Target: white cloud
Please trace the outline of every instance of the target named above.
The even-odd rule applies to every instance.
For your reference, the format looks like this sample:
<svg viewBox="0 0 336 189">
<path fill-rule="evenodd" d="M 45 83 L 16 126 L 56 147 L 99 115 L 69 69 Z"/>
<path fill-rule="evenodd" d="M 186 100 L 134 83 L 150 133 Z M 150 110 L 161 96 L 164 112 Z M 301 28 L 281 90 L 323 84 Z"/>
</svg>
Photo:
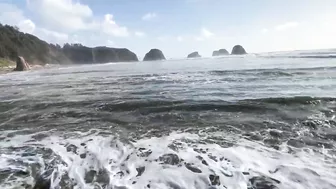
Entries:
<svg viewBox="0 0 336 189">
<path fill-rule="evenodd" d="M 298 23 L 296 22 L 289 22 L 282 24 L 275 27 L 275 30 L 282 31 L 292 28 L 294 28 L 298 26 Z"/>
<path fill-rule="evenodd" d="M 99 18 L 95 17 L 93 12 L 88 5 L 82 4 L 78 1 L 72 0 L 27 0 L 27 3 L 30 10 L 39 15 L 39 17 L 46 28 L 51 30 L 60 32 L 65 33 L 71 33 L 84 31 L 95 32 L 102 32 L 105 34 L 116 37 L 124 37 L 129 36 L 129 32 L 127 28 L 123 26 L 118 25 L 114 19 L 113 14 L 105 14 L 103 18 Z"/>
<path fill-rule="evenodd" d="M 43 40 L 45 40 L 49 42 L 50 43 L 58 43 L 62 44 L 68 42 L 69 40 L 69 35 L 67 34 L 54 31 L 43 28 L 36 28 L 36 31 L 33 33 L 35 34 Z"/>
<path fill-rule="evenodd" d="M 106 14 L 104 18 L 104 23 L 103 21 L 102 27 L 103 31 L 107 34 L 118 37 L 125 37 L 129 36 L 129 33 L 127 28 L 126 27 L 122 27 L 116 24 L 116 23 L 113 18 L 113 15 L 109 14 Z"/>
<path fill-rule="evenodd" d="M 27 33 L 32 33 L 34 32 L 36 27 L 34 23 L 31 20 L 27 19 L 25 20 L 23 20 L 18 23 L 18 27 L 20 28 L 20 31 Z"/>
<path fill-rule="evenodd" d="M 178 36 L 177 39 L 177 41 L 181 42 L 185 39 L 181 36 Z"/>
<path fill-rule="evenodd" d="M 260 31 L 263 33 L 268 33 L 270 31 L 266 28 L 264 28 Z"/>
<path fill-rule="evenodd" d="M 140 31 L 136 31 L 135 34 L 135 36 L 140 37 L 144 37 L 145 35 L 145 33 Z"/>
<path fill-rule="evenodd" d="M 46 25 L 52 29 L 57 30 L 72 31 L 86 29 L 93 27 L 92 24 L 93 24 L 90 20 L 93 15 L 93 13 L 89 6 L 70 0 L 27 0 L 28 7 L 35 13 L 37 13 L 42 22 Z"/>
<path fill-rule="evenodd" d="M 146 20 L 147 22 L 147 20 L 151 20 L 157 17 L 157 14 L 152 12 L 150 13 L 145 14 L 142 18 L 142 20 Z"/>
<path fill-rule="evenodd" d="M 205 38 L 209 38 L 215 35 L 213 34 L 215 33 L 213 33 L 207 29 L 206 28 L 202 28 L 201 33 L 201 35 Z"/>
</svg>

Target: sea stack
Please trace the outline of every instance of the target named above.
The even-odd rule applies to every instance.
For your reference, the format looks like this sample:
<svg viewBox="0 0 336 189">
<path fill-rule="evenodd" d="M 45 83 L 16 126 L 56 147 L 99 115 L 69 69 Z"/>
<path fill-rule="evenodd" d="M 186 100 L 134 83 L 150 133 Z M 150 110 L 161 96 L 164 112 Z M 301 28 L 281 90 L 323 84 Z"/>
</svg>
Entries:
<svg viewBox="0 0 336 189">
<path fill-rule="evenodd" d="M 162 60 L 166 60 L 166 59 L 162 51 L 158 49 L 151 49 L 145 56 L 143 60 L 144 61 L 151 61 Z"/>
<path fill-rule="evenodd" d="M 232 52 L 231 54 L 234 55 L 240 55 L 247 54 L 247 53 L 244 48 L 240 45 L 237 45 L 233 47 Z"/>
<path fill-rule="evenodd" d="M 221 49 L 217 51 L 214 51 L 212 55 L 213 56 L 220 56 L 229 55 L 229 52 L 225 49 Z"/>
<path fill-rule="evenodd" d="M 194 52 L 190 54 L 186 57 L 189 58 L 199 58 L 202 56 L 198 54 L 200 53 L 196 52 Z"/>
<path fill-rule="evenodd" d="M 30 69 L 30 67 L 28 63 L 27 63 L 23 57 L 19 56 L 17 58 L 16 65 L 16 69 L 15 67 L 14 71 L 25 71 Z"/>
</svg>

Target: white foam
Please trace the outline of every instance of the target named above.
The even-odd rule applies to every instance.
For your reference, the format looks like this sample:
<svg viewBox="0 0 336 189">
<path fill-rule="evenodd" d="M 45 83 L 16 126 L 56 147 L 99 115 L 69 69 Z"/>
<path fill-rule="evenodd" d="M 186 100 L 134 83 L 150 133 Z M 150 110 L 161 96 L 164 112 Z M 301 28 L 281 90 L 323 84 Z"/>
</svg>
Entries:
<svg viewBox="0 0 336 189">
<path fill-rule="evenodd" d="M 131 189 L 146 188 L 149 183 L 151 189 L 187 188 L 191 189 L 212 188 L 209 178 L 210 174 L 220 176 L 220 185 L 215 188 L 240 189 L 246 189 L 249 184 L 248 180 L 254 176 L 264 176 L 276 179 L 281 182 L 278 187 L 282 189 L 331 188 L 336 185 L 336 169 L 334 165 L 335 156 L 325 150 L 318 152 L 311 150 L 298 150 L 294 153 L 287 153 L 287 146 L 283 145 L 280 151 L 268 148 L 261 144 L 236 137 L 237 143 L 232 147 L 222 147 L 216 144 L 209 144 L 202 142 L 209 136 L 204 133 L 199 134 L 181 133 L 174 132 L 167 136 L 160 137 L 144 138 L 134 142 L 122 142 L 115 137 L 108 137 L 100 136 L 93 132 L 89 132 L 67 138 L 56 134 L 38 141 L 32 141 L 30 135 L 16 135 L 6 142 L 0 142 L 0 148 L 4 149 L 10 146 L 37 146 L 52 149 L 55 154 L 54 158 L 62 162 L 55 165 L 51 180 L 51 188 L 57 188 L 62 178 L 62 174 L 67 174 L 76 184 L 75 189 L 93 189 L 99 185 L 98 183 L 85 183 L 85 174 L 91 170 L 100 171 L 105 170 L 105 180 L 109 180 L 109 185 L 105 188 L 114 188 L 123 187 Z M 35 161 L 43 165 L 39 155 L 35 158 L 29 158 L 30 162 L 19 154 L 23 152 L 2 154 L 0 160 L 0 169 L 7 167 L 14 169 L 20 168 L 10 162 L 14 159 L 31 163 Z M 177 154 L 183 161 L 178 165 L 163 164 L 157 159 L 165 154 Z M 0 188 L 10 188 L 19 182 L 32 183 L 32 178 L 18 180 L 14 181 L 7 180 L 6 183 L 0 183 Z M 189 163 L 203 172 L 195 173 L 186 168 L 185 163 Z M 144 148 L 152 152 L 148 157 L 139 155 L 139 148 Z M 221 132 L 223 140 L 232 141 L 234 137 Z M 71 144 L 77 146 L 77 154 L 65 148 Z M 145 170 L 141 176 L 137 176 L 139 167 L 145 167 Z M 85 153 L 86 157 L 82 159 L 79 155 Z M 208 165 L 203 164 L 200 157 L 204 159 Z M 201 149 L 206 153 L 199 153 L 197 149 Z M 220 133 L 214 133 L 218 139 Z M 249 172 L 248 176 L 242 172 Z M 176 147 L 170 147 L 173 143 Z M 216 161 L 211 158 L 216 157 Z"/>
</svg>

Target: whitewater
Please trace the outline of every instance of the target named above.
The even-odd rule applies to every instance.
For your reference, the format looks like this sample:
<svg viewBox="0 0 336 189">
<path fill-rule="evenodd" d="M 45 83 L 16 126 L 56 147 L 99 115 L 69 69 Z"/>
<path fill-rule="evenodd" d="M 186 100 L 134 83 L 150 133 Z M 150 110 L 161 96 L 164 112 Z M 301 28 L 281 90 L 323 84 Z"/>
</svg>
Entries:
<svg viewBox="0 0 336 189">
<path fill-rule="evenodd" d="M 227 56 L 212 58 L 169 60 L 165 61 L 61 66 L 51 66 L 47 68 L 17 73 L 0 74 L 0 188 L 11 189 L 17 188 L 52 189 L 135 189 L 142 188 L 165 189 L 331 189 L 336 187 L 336 50 L 325 50 L 254 54 L 243 56 Z"/>
</svg>

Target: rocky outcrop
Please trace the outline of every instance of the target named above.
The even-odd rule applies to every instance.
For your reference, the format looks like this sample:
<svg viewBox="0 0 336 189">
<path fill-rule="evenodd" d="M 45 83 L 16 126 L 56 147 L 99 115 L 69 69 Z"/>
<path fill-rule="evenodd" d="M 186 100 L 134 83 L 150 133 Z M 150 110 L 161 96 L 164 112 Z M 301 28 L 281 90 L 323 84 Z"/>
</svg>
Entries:
<svg viewBox="0 0 336 189">
<path fill-rule="evenodd" d="M 158 49 L 151 49 L 145 56 L 143 60 L 146 61 L 151 61 L 162 60 L 166 60 L 166 59 L 162 51 Z"/>
<path fill-rule="evenodd" d="M 80 64 L 100 63 L 119 62 L 125 62 L 138 61 L 136 54 L 124 48 L 121 49 L 117 48 L 111 48 L 102 46 L 100 47 L 96 47 L 92 48 L 77 44 L 72 45 L 66 44 L 63 48 L 64 53 L 72 62 Z"/>
<path fill-rule="evenodd" d="M 218 56 L 229 55 L 229 52 L 225 49 L 219 49 L 218 51 L 214 51 L 212 55 L 213 56 Z"/>
<path fill-rule="evenodd" d="M 25 71 L 30 69 L 30 67 L 28 63 L 27 63 L 23 57 L 19 56 L 18 55 L 16 62 L 16 69 L 15 67 L 14 71 Z"/>
<path fill-rule="evenodd" d="M 240 55 L 247 54 L 247 53 L 244 48 L 240 45 L 237 45 L 233 47 L 231 54 L 234 55 Z"/>
<path fill-rule="evenodd" d="M 194 52 L 190 54 L 186 57 L 189 58 L 199 58 L 202 56 L 198 54 L 200 53 L 196 52 Z"/>
<path fill-rule="evenodd" d="M 7 25 L 2 25 L 0 22 L 0 58 L 12 61 L 16 61 L 18 55 L 24 57 L 26 61 L 32 64 L 37 64 L 41 65 L 46 64 L 88 64 L 97 63 L 138 61 L 137 57 L 134 53 L 127 49 L 123 48 L 95 47 L 93 48 L 84 46 L 80 44 L 66 44 L 62 47 L 56 44 L 50 44 L 40 39 L 33 35 L 21 32 L 15 27 Z"/>
</svg>

